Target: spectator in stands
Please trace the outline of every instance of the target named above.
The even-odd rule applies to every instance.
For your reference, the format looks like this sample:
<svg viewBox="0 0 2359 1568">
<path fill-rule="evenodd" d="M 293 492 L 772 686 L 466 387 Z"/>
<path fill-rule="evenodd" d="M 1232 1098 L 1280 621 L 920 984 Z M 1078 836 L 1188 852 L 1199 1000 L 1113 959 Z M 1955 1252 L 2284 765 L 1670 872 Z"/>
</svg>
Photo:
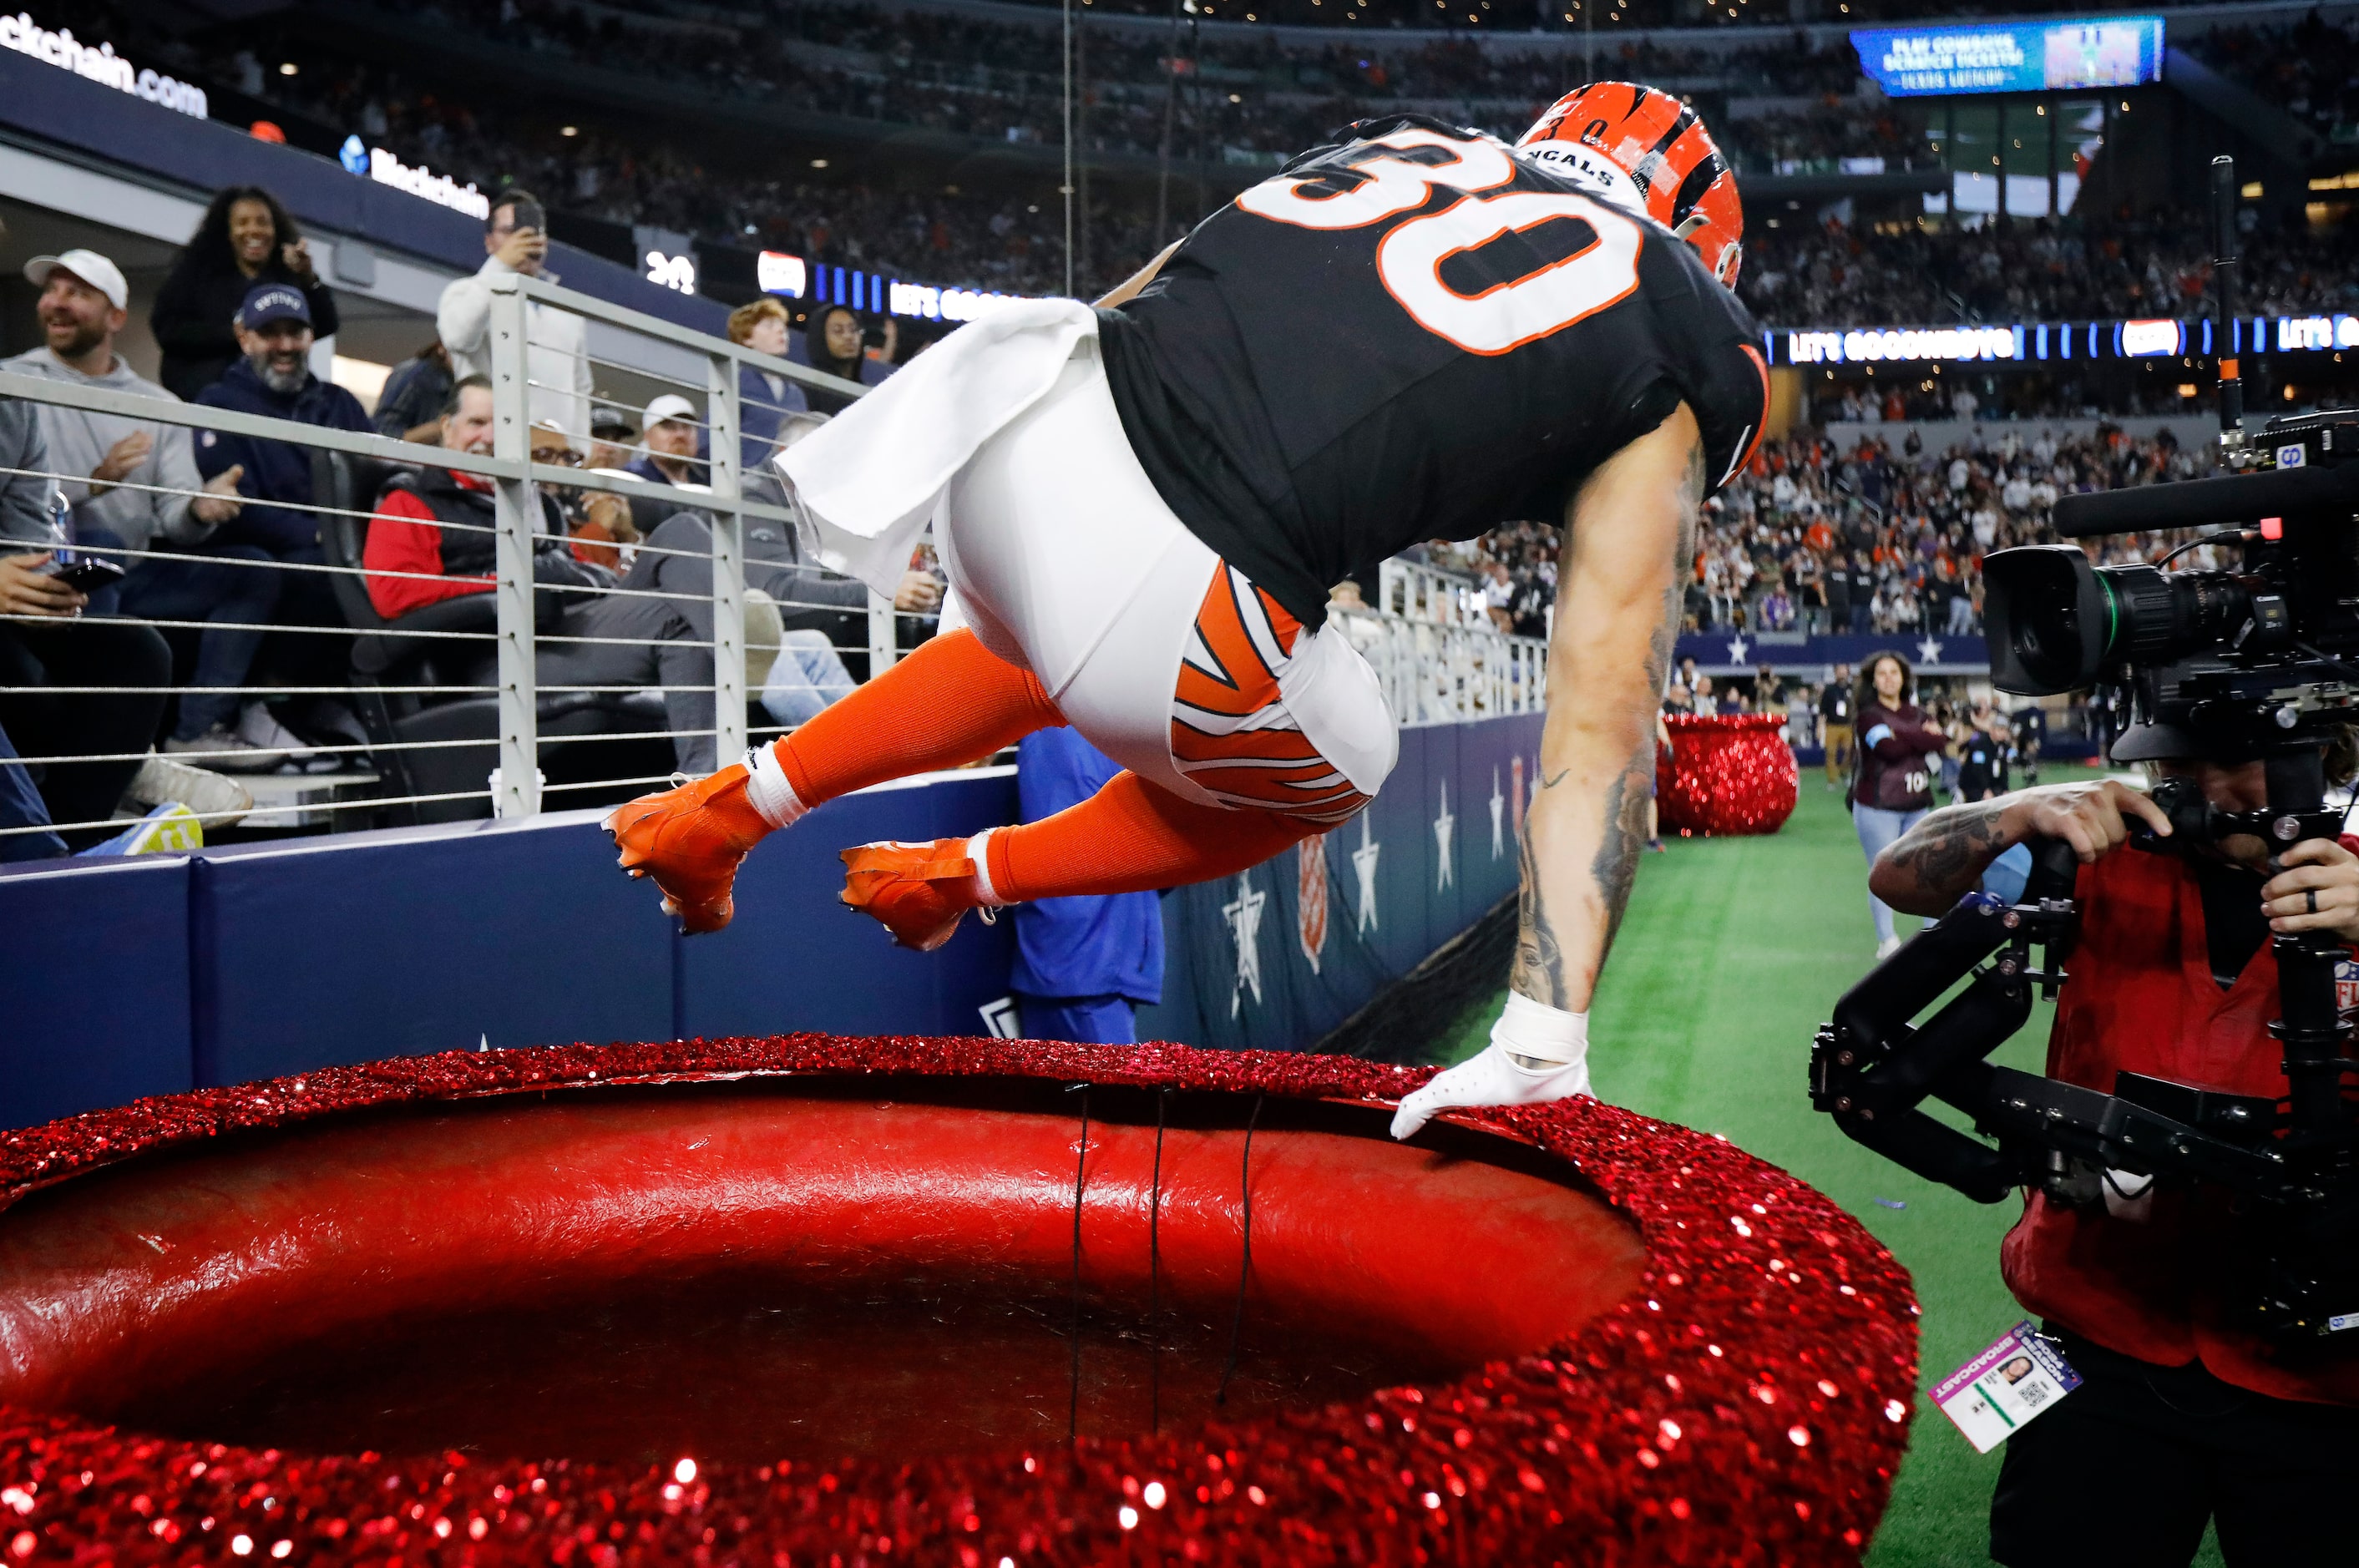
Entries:
<svg viewBox="0 0 2359 1568">
<path fill-rule="evenodd" d="M 1498 631 L 1504 635 L 1513 635 L 1514 620 L 1511 607 L 1515 597 L 1515 586 L 1512 575 L 1506 562 L 1495 560 L 1489 563 L 1482 588 L 1484 610 Z"/>
<path fill-rule="evenodd" d="M 104 755 L 123 761 L 45 764 L 37 783 L 49 823 L 61 825 L 64 842 L 95 842 L 110 831 L 105 825 L 136 775 L 158 727 L 171 675 L 170 649 L 155 628 L 83 613 L 89 599 L 50 574 L 61 523 L 52 508 L 53 483 L 38 475 L 50 467 L 35 407 L 18 400 L 0 397 L 0 727 L 26 758 Z M 40 695 L 43 687 L 126 689 L 119 695 Z"/>
<path fill-rule="evenodd" d="M 625 465 L 625 471 L 651 483 L 702 485 L 708 482 L 706 464 L 698 456 L 703 428 L 693 404 L 683 395 L 669 393 L 658 396 L 645 409 L 646 423 L 639 453 Z"/>
<path fill-rule="evenodd" d="M 842 659 L 842 649 L 866 647 L 867 586 L 805 559 L 796 531 L 756 517 L 745 528 L 745 582 L 775 603 L 781 619 L 780 654 L 760 692 L 766 707 L 780 724 L 799 724 L 848 690 L 852 680 Z M 625 587 L 686 596 L 676 603 L 702 639 L 712 640 L 711 521 L 700 512 L 681 511 L 669 517 L 650 532 L 625 583 Z M 914 567 L 905 572 L 895 595 L 895 608 L 904 615 L 929 615 L 940 607 L 940 584 L 930 573 Z"/>
<path fill-rule="evenodd" d="M 189 427 L 44 404 L 39 407 L 42 434 L 56 472 L 88 474 L 89 481 L 62 483 L 76 546 L 122 549 L 126 575 L 114 592 L 119 613 L 147 621 L 204 621 L 190 685 L 204 689 L 183 695 L 165 751 L 201 753 L 212 768 L 233 770 L 275 766 L 283 759 L 235 734 L 239 695 L 279 597 L 279 575 L 258 547 L 212 542 L 216 528 L 239 516 L 236 465 L 201 481 Z M 37 307 L 46 343 L 4 363 L 6 370 L 69 384 L 176 403 L 172 393 L 137 376 L 114 350 L 114 338 L 126 323 L 125 278 L 111 259 L 79 248 L 28 262 L 25 275 L 43 289 Z"/>
<path fill-rule="evenodd" d="M 243 356 L 196 399 L 201 405 L 350 431 L 374 433 L 365 413 L 350 391 L 312 376 L 308 362 L 315 333 L 308 297 L 288 284 L 268 283 L 255 287 L 236 310 L 237 332 Z M 317 515 L 304 508 L 313 502 L 311 449 L 293 442 L 206 430 L 196 437 L 198 467 L 209 480 L 237 470 L 236 489 L 249 503 L 215 534 L 215 543 L 254 545 L 278 562 L 300 566 L 322 564 Z M 323 572 L 299 571 L 280 574 L 280 621 L 297 626 L 341 626 L 342 618 Z"/>
<path fill-rule="evenodd" d="M 449 354 L 455 376 L 488 376 L 492 373 L 490 327 L 493 281 L 503 277 L 526 276 L 559 281 L 546 267 L 548 245 L 545 213 L 538 200 L 527 191 L 513 189 L 499 194 L 485 221 L 485 260 L 474 275 L 451 281 L 441 293 L 437 312 L 438 337 Z M 583 320 L 571 312 L 529 300 L 525 308 L 527 341 L 525 361 L 531 420 L 553 425 L 577 442 L 587 439 L 592 382 Z"/>
<path fill-rule="evenodd" d="M 454 378 L 450 355 L 438 338 L 392 369 L 379 395 L 373 420 L 379 434 L 429 444 L 439 441 L 440 409 L 447 400 Z"/>
<path fill-rule="evenodd" d="M 1933 805 L 1929 758 L 1941 754 L 1950 743 L 1925 713 L 1909 701 L 1914 673 L 1908 660 L 1897 653 L 1884 652 L 1873 656 L 1863 668 L 1854 700 L 1860 758 L 1851 803 L 1857 834 L 1871 867 L 1882 850 L 1921 821 Z M 1899 946 L 1892 909 L 1870 893 L 1869 901 L 1878 940 L 1877 958 L 1888 957 Z"/>
<path fill-rule="evenodd" d="M 1136 1042 L 1136 1007 L 1159 1003 L 1165 963 L 1159 896 L 1150 891 L 1041 899 L 1018 905 L 1014 913 L 1017 948 L 1009 978 L 1026 1038 L 1114 1044 Z M 1037 730 L 1017 742 L 1017 784 L 1022 822 L 1038 822 L 1088 799 L 1122 770 L 1071 728 Z M 1324 854 L 1324 838 L 1313 837 L 1300 846 L 1301 854 Z"/>
<path fill-rule="evenodd" d="M 584 464 L 587 469 L 605 471 L 624 470 L 632 459 L 638 432 L 627 415 L 612 405 L 600 403 L 592 406 L 590 426 L 590 443 Z"/>
<path fill-rule="evenodd" d="M 880 385 L 897 368 L 884 360 L 869 358 L 864 347 L 864 330 L 857 313 L 844 305 L 826 306 L 813 311 L 806 326 L 803 354 L 810 365 L 821 372 L 867 386 Z M 809 406 L 814 411 L 829 414 L 839 412 L 853 400 L 849 397 L 814 387 L 805 389 Z"/>
<path fill-rule="evenodd" d="M 539 492 L 556 504 L 576 559 L 614 571 L 620 571 L 621 547 L 641 543 L 628 498 L 610 492 L 571 485 L 543 484 Z M 536 424 L 531 428 L 529 452 L 532 462 L 557 467 L 583 468 L 582 455 L 563 433 L 552 426 Z M 440 444 L 440 415 L 434 425 L 434 444 Z"/>
<path fill-rule="evenodd" d="M 764 471 L 779 447 L 781 425 L 789 414 L 807 411 L 810 407 L 802 386 L 781 374 L 741 365 L 738 377 L 741 437 L 741 474 L 751 475 Z M 727 323 L 729 341 L 781 359 L 787 358 L 790 339 L 787 310 L 777 299 L 766 296 L 732 311 Z"/>
<path fill-rule="evenodd" d="M 678 764 L 691 774 L 714 768 L 714 661 L 708 637 L 701 644 L 679 606 L 666 599 L 601 592 L 614 586 L 613 575 L 576 559 L 567 546 L 562 514 L 555 497 L 545 494 L 533 572 L 542 604 L 559 606 L 543 630 L 579 641 L 542 641 L 535 648 L 537 678 L 543 686 L 662 688 Z M 383 491 L 364 547 L 367 593 L 378 613 L 391 621 L 446 599 L 490 592 L 494 586 L 493 485 L 472 475 L 432 467 L 397 474 Z M 458 381 L 441 419 L 440 444 L 451 451 L 489 454 L 493 447 L 494 410 L 489 378 L 471 376 Z"/>
<path fill-rule="evenodd" d="M 245 299 L 259 285 L 279 282 L 301 293 L 316 334 L 325 337 L 337 332 L 338 317 L 332 293 L 318 277 L 306 243 L 289 214 L 274 195 L 257 187 L 241 186 L 218 191 L 158 293 L 151 311 L 151 329 L 163 354 L 158 380 L 176 396 L 191 402 L 244 355 L 234 321 Z"/>
</svg>

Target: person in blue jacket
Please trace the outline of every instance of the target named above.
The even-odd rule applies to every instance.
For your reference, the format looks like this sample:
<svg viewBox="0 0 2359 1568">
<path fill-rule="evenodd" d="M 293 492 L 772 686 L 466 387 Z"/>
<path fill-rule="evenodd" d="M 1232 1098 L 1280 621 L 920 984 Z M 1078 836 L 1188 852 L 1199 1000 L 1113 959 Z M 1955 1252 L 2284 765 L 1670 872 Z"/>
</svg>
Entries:
<svg viewBox="0 0 2359 1568">
<path fill-rule="evenodd" d="M 1018 946 L 1010 979 L 1026 1038 L 1095 1043 L 1133 1043 L 1136 1040 L 1135 1008 L 1159 1002 L 1164 967 L 1164 941 L 1159 896 L 1152 891 L 1053 898 L 1017 904 L 1011 912 Z M 1022 820 L 1036 822 L 1091 798 L 1120 771 L 1119 766 L 1069 727 L 1035 730 L 1017 744 L 1017 780 Z"/>
<path fill-rule="evenodd" d="M 303 290 L 285 283 L 265 282 L 249 290 L 236 314 L 235 328 L 243 356 L 195 399 L 200 405 L 363 433 L 374 433 L 373 426 L 353 393 L 312 375 L 308 363 L 314 338 L 310 304 Z M 207 479 L 242 464 L 238 493 L 248 499 L 236 517 L 215 531 L 213 543 L 255 544 L 282 562 L 322 563 L 317 514 L 291 508 L 313 503 L 311 449 L 295 442 L 202 430 L 195 437 L 199 472 Z M 285 572 L 277 618 L 283 624 L 319 626 L 342 624 L 325 572 Z"/>
</svg>

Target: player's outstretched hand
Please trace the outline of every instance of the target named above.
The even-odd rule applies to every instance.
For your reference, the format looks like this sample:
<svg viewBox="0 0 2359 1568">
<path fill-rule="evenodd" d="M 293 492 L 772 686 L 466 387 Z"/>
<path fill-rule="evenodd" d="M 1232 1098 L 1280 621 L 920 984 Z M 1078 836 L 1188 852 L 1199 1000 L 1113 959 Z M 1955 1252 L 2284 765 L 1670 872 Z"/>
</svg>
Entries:
<svg viewBox="0 0 2359 1568">
<path fill-rule="evenodd" d="M 1494 1042 L 1470 1060 L 1444 1071 L 1400 1102 L 1390 1129 L 1397 1140 L 1411 1137 L 1436 1113 L 1448 1108 L 1497 1106 L 1546 1103 L 1591 1092 L 1585 1061 L 1538 1072 L 1519 1066 L 1503 1047 Z"/>
<path fill-rule="evenodd" d="M 1586 1062 L 1587 1017 L 1549 1007 L 1511 991 L 1486 1048 L 1473 1058 L 1439 1073 L 1400 1103 L 1390 1131 L 1397 1140 L 1411 1137 L 1439 1110 L 1456 1107 L 1498 1106 L 1545 1103 L 1591 1092 Z"/>
</svg>

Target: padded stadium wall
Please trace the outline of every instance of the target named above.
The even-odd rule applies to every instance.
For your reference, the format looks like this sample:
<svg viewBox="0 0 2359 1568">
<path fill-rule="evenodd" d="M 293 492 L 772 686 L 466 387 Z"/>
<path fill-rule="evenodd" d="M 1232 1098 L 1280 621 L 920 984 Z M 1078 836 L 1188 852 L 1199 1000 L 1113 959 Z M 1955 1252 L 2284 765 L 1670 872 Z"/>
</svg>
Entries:
<svg viewBox="0 0 2359 1568">
<path fill-rule="evenodd" d="M 970 833 L 1016 815 L 1012 768 L 930 776 L 833 801 L 752 856 L 738 882 L 736 921 L 715 936 L 681 940 L 647 887 L 619 876 L 595 811 L 552 813 L 527 820 L 351 833 L 125 860 L 49 863 L 0 873 L 0 922 L 14 946 L 8 1002 L 0 1007 L 0 1127 L 20 1127 L 153 1094 L 435 1051 L 821 1030 L 844 1034 L 984 1035 L 1006 995 L 1013 928 L 971 920 L 936 954 L 908 953 L 835 903 L 844 844 Z M 1211 1046 L 1301 1049 L 1316 1041 L 1514 889 L 1518 785 L 1536 767 L 1539 715 L 1404 730 L 1399 765 L 1370 811 L 1320 842 L 1326 922 L 1307 921 L 1302 855 L 1294 849 L 1239 877 L 1173 891 L 1163 904 L 1169 958 L 1163 1005 L 1142 1011 L 1141 1037 Z"/>
</svg>

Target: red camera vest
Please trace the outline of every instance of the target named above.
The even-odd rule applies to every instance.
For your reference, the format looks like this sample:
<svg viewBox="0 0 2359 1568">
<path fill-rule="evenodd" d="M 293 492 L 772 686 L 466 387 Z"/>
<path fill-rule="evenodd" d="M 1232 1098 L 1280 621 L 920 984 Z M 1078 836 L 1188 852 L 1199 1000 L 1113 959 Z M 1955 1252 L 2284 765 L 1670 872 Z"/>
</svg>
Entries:
<svg viewBox="0 0 2359 1568">
<path fill-rule="evenodd" d="M 2068 962 L 2047 1062 L 2050 1076 L 2110 1094 L 2118 1070 L 2125 1070 L 2237 1094 L 2282 1096 L 2281 1050 L 2266 1029 L 2277 1012 L 2277 969 L 2267 941 L 2224 992 L 2212 977 L 2199 884 L 2179 859 L 2124 848 L 2079 871 L 2080 938 Z M 2059 1204 L 2035 1191 L 2002 1247 L 2003 1276 L 2024 1306 L 2113 1351 L 2169 1367 L 2197 1360 L 2226 1382 L 2267 1396 L 2359 1406 L 2359 1346 L 2325 1352 L 2284 1349 L 2223 1321 L 2223 1304 L 2237 1285 L 2243 1225 L 2223 1189 L 2156 1187 L 2142 1222 Z"/>
</svg>

